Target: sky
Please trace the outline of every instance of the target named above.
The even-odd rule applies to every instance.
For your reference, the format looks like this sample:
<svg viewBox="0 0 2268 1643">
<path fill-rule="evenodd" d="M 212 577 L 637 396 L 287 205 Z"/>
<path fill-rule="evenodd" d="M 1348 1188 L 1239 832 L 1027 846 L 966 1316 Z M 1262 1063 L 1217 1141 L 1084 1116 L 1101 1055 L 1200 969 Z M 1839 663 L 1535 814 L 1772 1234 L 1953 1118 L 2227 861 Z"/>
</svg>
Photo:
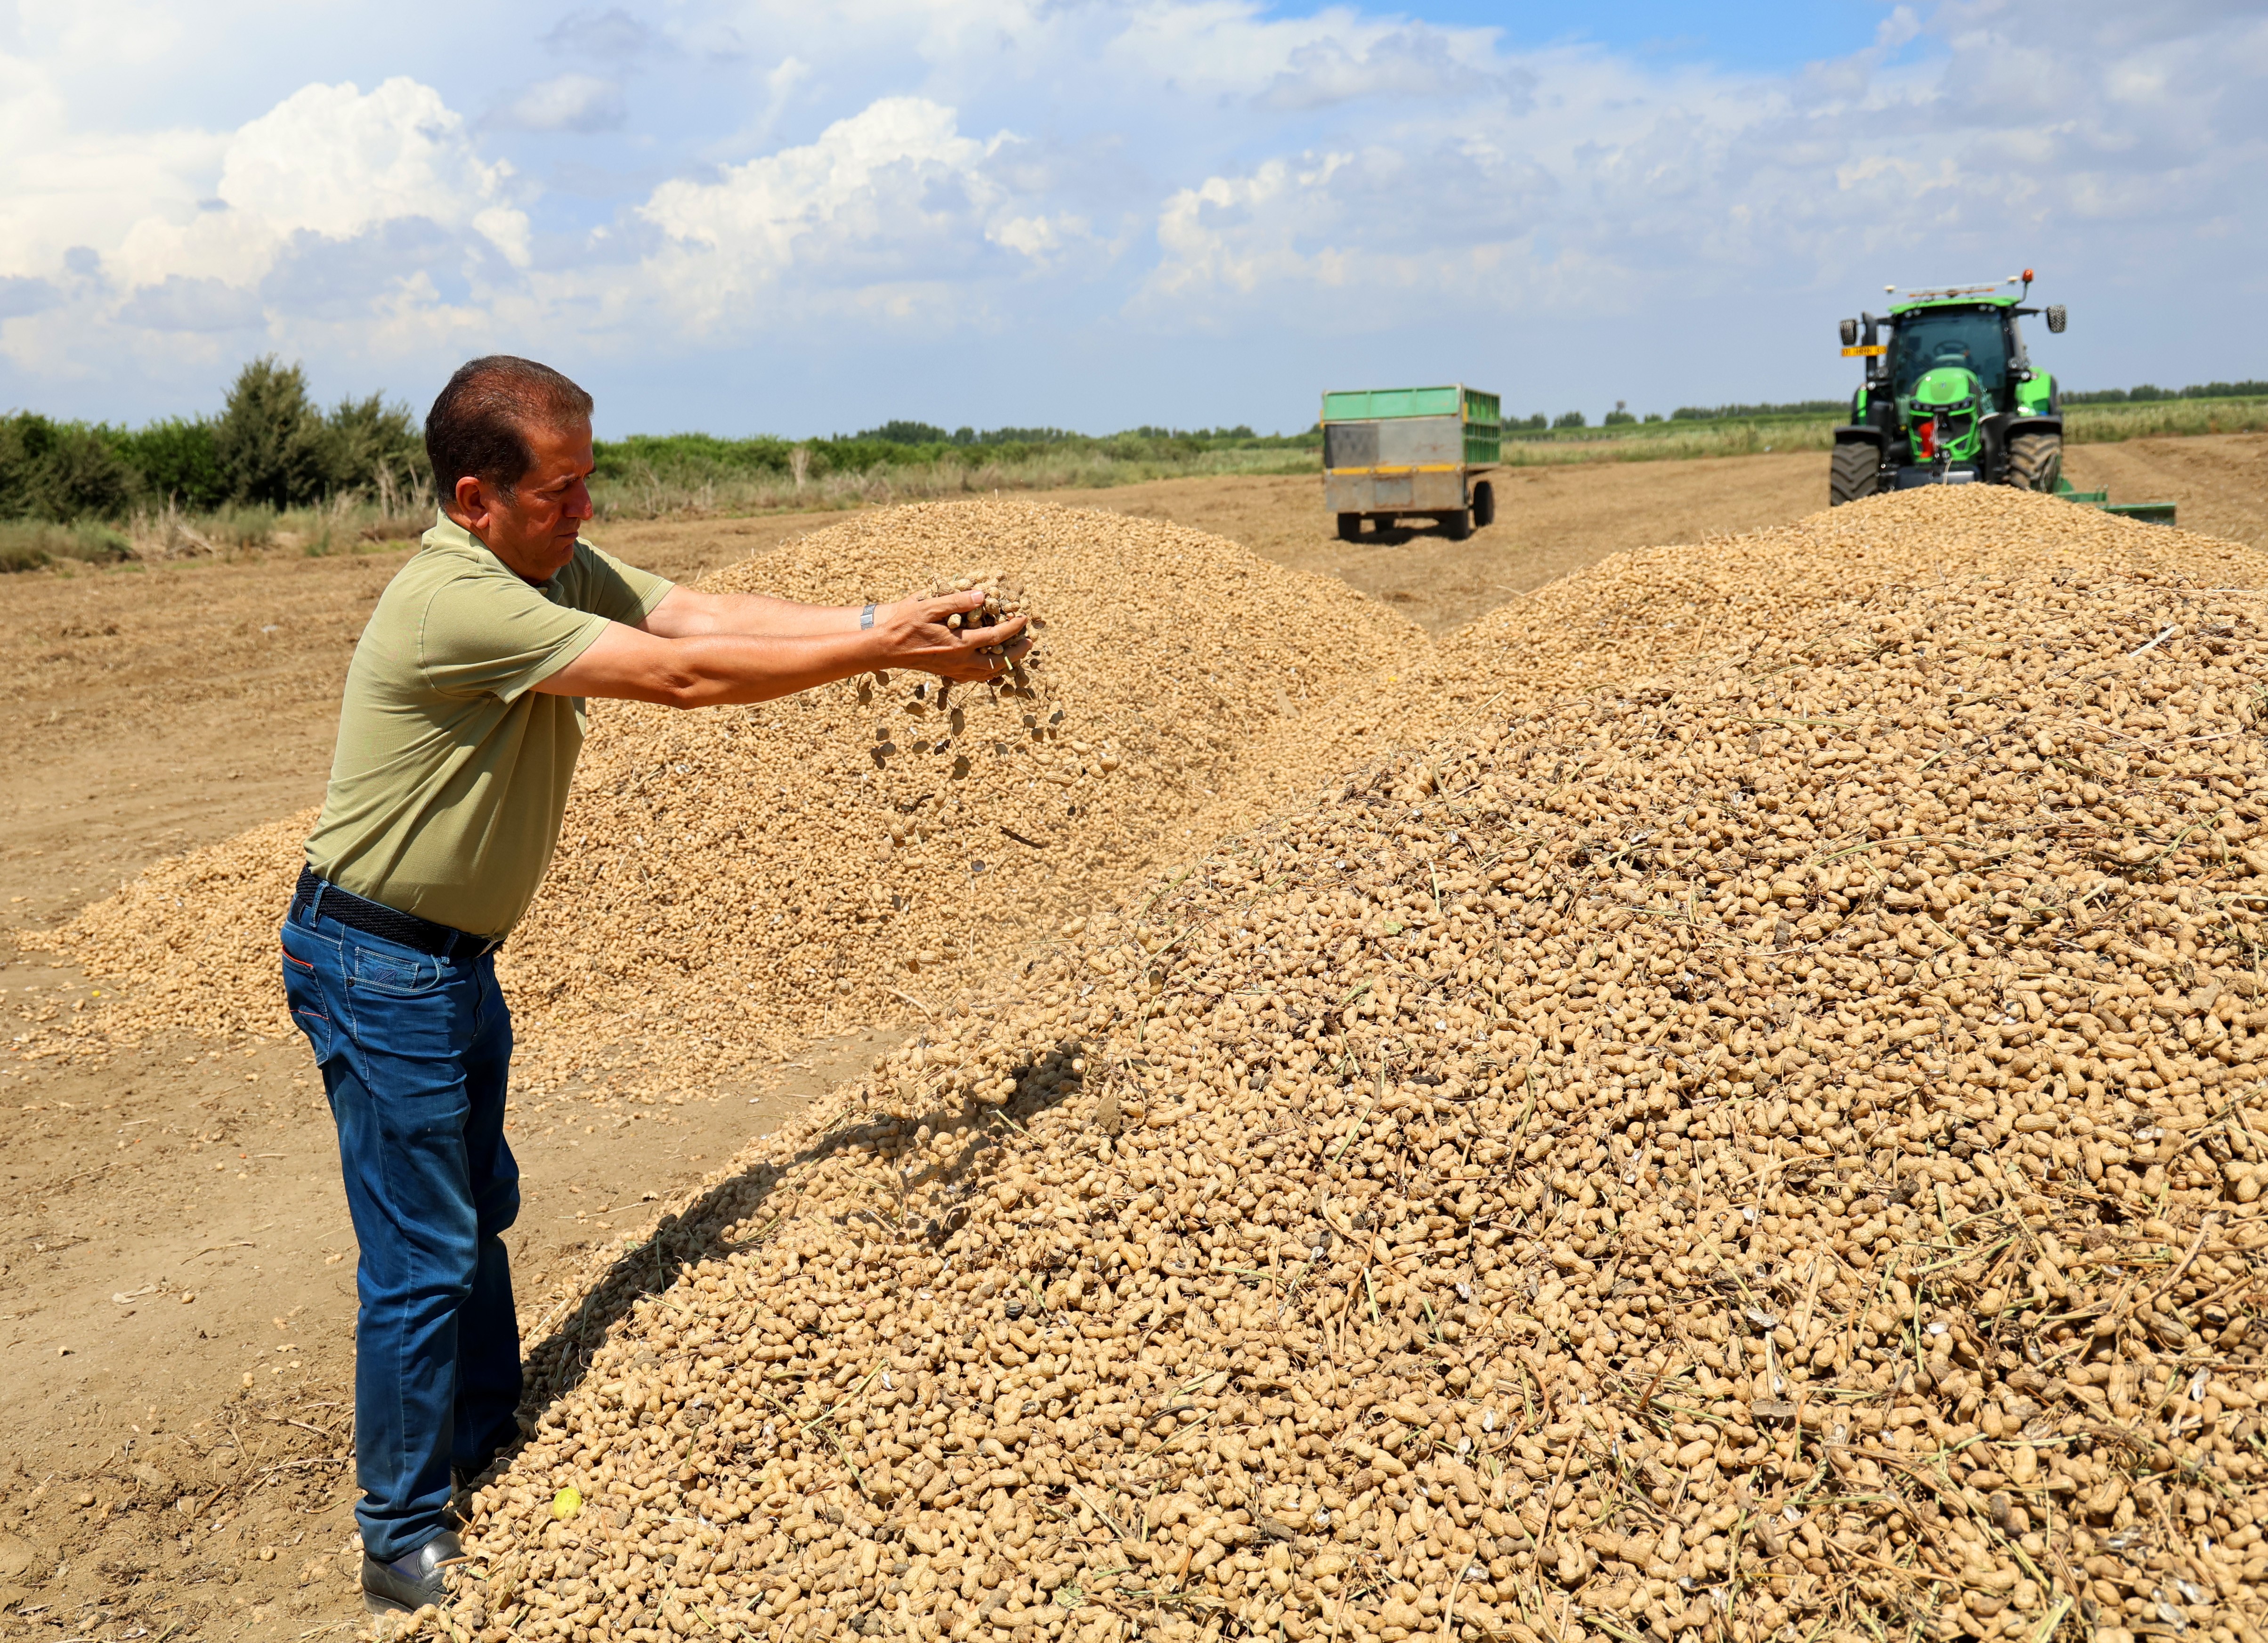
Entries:
<svg viewBox="0 0 2268 1643">
<path fill-rule="evenodd" d="M 2033 361 L 2076 387 L 2268 377 L 2254 312 L 2268 268 L 2268 13 L 2253 0 L 1778 4 L 1560 5 L 1438 0 L 1397 8 L 1238 0 L 739 0 L 577 5 L 210 0 L 0 0 L 0 405 L 125 424 L 214 409 L 242 363 L 262 353 L 301 362 L 325 400 L 381 391 L 422 410 L 457 362 L 484 351 L 527 353 L 564 369 L 599 396 L 598 431 L 828 434 L 904 417 L 954 425 L 1307 427 L 1324 389 L 1460 380 L 1499 393 L 1517 415 L 1834 396 L 1855 386 L 1834 326 L 1898 286 L 2038 276 L 2035 298 L 2069 306 L 2067 334 L 2031 333 Z"/>
</svg>

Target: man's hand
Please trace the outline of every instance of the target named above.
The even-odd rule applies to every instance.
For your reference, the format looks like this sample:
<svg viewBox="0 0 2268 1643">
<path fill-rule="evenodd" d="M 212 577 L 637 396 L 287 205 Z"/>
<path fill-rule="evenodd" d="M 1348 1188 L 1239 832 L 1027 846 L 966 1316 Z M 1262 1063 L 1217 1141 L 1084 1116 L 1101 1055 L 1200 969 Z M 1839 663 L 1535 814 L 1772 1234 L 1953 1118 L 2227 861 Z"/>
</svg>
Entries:
<svg viewBox="0 0 2268 1643">
<path fill-rule="evenodd" d="M 1027 619 L 1020 615 L 990 627 L 971 629 L 947 626 L 947 618 L 981 608 L 984 599 L 981 590 L 967 590 L 932 599 L 907 599 L 877 608 L 873 632 L 886 650 L 887 659 L 879 664 L 924 671 L 961 682 L 982 682 L 998 676 L 1006 666 L 1001 658 L 979 654 L 982 650 L 1005 646 L 1008 656 L 1020 657 L 1031 648 L 1029 640 L 1020 637 Z"/>
</svg>

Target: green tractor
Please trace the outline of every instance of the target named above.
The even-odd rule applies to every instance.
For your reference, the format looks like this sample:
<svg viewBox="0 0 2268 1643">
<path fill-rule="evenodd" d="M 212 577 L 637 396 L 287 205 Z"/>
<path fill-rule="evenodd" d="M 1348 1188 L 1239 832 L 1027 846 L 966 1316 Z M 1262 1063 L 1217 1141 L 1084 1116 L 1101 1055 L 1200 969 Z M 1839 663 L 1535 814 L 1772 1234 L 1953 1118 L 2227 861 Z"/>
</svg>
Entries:
<svg viewBox="0 0 2268 1643">
<path fill-rule="evenodd" d="M 2060 479 L 2064 426 L 2053 378 L 2030 366 L 2017 318 L 2043 313 L 2049 332 L 2066 330 L 2065 308 L 2022 306 L 2034 275 L 2029 269 L 2005 283 L 2017 291 L 1986 285 L 1892 293 L 1889 314 L 1841 321 L 1844 355 L 1866 359 L 1867 379 L 1853 397 L 1851 424 L 1836 428 L 1830 472 L 1830 506 L 1888 490 L 1929 484 L 1986 483 L 2054 493 Z"/>
</svg>

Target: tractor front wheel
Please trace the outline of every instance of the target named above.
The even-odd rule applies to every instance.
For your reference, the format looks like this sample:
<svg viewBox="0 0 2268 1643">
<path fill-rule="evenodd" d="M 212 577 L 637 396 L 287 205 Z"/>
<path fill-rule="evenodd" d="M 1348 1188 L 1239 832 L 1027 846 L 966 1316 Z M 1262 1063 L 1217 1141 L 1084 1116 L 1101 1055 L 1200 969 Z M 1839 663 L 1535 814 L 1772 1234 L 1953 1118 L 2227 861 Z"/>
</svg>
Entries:
<svg viewBox="0 0 2268 1643">
<path fill-rule="evenodd" d="M 1830 508 L 1876 494 L 1879 485 L 1881 459 L 1875 447 L 1869 443 L 1855 442 L 1835 446 L 1830 462 Z"/>
<path fill-rule="evenodd" d="M 2063 442 L 2058 433 L 2023 433 L 2010 440 L 2007 452 L 2007 483 L 2015 487 L 2045 494 L 2053 491 L 2060 476 Z"/>
<path fill-rule="evenodd" d="M 1336 515 L 1336 534 L 1341 541 L 1348 542 L 1359 542 L 1361 535 L 1363 515 L 1358 512 L 1341 512 Z"/>
</svg>

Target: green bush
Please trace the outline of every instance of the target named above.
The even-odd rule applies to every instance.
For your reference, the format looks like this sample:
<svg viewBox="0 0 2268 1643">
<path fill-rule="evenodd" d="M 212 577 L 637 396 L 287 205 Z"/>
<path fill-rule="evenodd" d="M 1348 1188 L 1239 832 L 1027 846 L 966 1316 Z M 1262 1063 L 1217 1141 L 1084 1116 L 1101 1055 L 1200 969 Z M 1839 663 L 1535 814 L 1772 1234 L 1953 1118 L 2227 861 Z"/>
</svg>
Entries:
<svg viewBox="0 0 2268 1643">
<path fill-rule="evenodd" d="M 329 453 L 323 421 L 308 395 L 302 367 L 284 367 L 270 355 L 246 364 L 233 383 L 214 431 L 218 459 L 231 499 L 280 508 L 311 500 L 321 494 L 329 477 Z"/>
<path fill-rule="evenodd" d="M 1551 425 L 1555 428 L 1581 428 L 1587 425 L 1585 415 L 1579 410 L 1571 410 L 1555 418 Z"/>
<path fill-rule="evenodd" d="M 144 498 L 159 505 L 168 501 L 184 511 L 201 512 L 218 507 L 231 499 L 228 481 L 221 462 L 214 421 L 207 417 L 168 419 L 113 435 L 113 446 L 138 476 Z"/>
<path fill-rule="evenodd" d="M 425 466 L 421 433 L 407 405 L 387 402 L 381 394 L 342 401 L 327 416 L 318 410 L 308 394 L 301 366 L 284 367 L 269 355 L 248 363 L 239 373 L 218 420 L 208 424 L 222 500 L 281 509 L 316 503 L 328 497 L 362 489 L 412 489 Z M 172 495 L 151 473 L 151 490 Z"/>
<path fill-rule="evenodd" d="M 956 437 L 940 427 L 918 421 L 894 419 L 878 428 L 863 431 L 855 437 L 862 440 L 876 440 L 902 445 L 947 444 L 954 442 Z M 971 443 L 975 438 L 974 430 L 963 429 L 961 432 L 968 435 Z"/>
<path fill-rule="evenodd" d="M 381 474 L 405 492 L 427 468 L 421 430 L 407 404 L 385 402 L 382 394 L 373 394 L 362 400 L 342 400 L 325 421 L 326 475 L 332 493 L 365 489 L 382 490 Z"/>
<path fill-rule="evenodd" d="M 19 413 L 0 419 L 0 519 L 37 518 L 66 522 L 86 517 L 120 518 L 127 512 L 137 490 L 136 475 L 114 447 L 109 430 L 77 424 L 55 422 L 33 413 Z"/>
</svg>

